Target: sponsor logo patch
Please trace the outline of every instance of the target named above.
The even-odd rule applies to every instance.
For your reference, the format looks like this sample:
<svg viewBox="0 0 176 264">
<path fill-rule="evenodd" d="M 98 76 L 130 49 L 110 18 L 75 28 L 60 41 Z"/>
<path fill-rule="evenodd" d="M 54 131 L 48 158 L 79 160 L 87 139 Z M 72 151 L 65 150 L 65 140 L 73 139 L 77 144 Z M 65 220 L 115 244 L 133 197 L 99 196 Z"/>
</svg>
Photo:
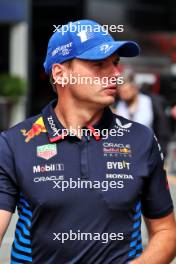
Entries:
<svg viewBox="0 0 176 264">
<path fill-rule="evenodd" d="M 44 158 L 42 159 L 48 160 L 55 156 L 56 154 L 57 156 L 57 149 L 56 144 L 45 144 L 47 145 L 37 146 L 37 157 Z"/>
<path fill-rule="evenodd" d="M 130 128 L 132 125 L 132 123 L 128 123 L 123 125 L 120 120 L 121 119 L 116 118 L 116 123 L 115 127 L 117 128 L 118 132 L 118 136 L 124 136 L 125 133 L 129 133 L 130 132 Z"/>
<path fill-rule="evenodd" d="M 107 53 L 113 46 L 108 44 L 104 44 L 100 46 L 100 51 L 105 52 L 103 53 Z"/>
<path fill-rule="evenodd" d="M 59 54 L 64 56 L 69 54 L 71 51 L 73 42 L 71 42 L 64 45 L 60 46 L 59 46 L 52 51 L 52 57 L 56 55 L 58 52 Z"/>
<path fill-rule="evenodd" d="M 120 155 L 120 156 L 124 156 L 124 157 L 128 156 L 131 157 L 132 153 L 131 147 L 130 144 L 125 144 L 109 142 L 105 142 L 104 144 L 103 142 L 103 150 L 104 156 L 108 156 L 112 157 L 116 156 L 116 157 Z"/>
<path fill-rule="evenodd" d="M 44 124 L 43 119 L 41 116 L 40 118 L 35 121 L 35 123 L 33 123 L 31 129 L 28 131 L 25 130 L 27 129 L 21 129 L 21 132 L 24 137 L 26 137 L 25 140 L 26 144 L 27 143 L 36 136 L 37 136 L 43 132 L 44 133 L 46 133 L 47 132 Z"/>
<path fill-rule="evenodd" d="M 117 162 L 112 162 L 108 161 L 106 164 L 107 169 L 110 170 L 117 170 L 117 169 L 121 170 L 125 169 L 129 170 L 130 169 L 130 165 L 131 163 L 125 161 Z"/>
<path fill-rule="evenodd" d="M 39 165 L 33 166 L 33 173 L 40 173 L 51 172 L 60 171 L 64 171 L 64 164 L 62 163 L 58 163 L 60 164 L 51 164 Z"/>
<path fill-rule="evenodd" d="M 106 175 L 107 180 L 108 179 L 121 179 L 125 180 L 123 179 L 128 180 L 133 180 L 134 178 L 132 175 L 128 174 L 121 174 L 113 173 L 115 174 L 110 173 L 112 174 L 108 173 Z"/>
</svg>

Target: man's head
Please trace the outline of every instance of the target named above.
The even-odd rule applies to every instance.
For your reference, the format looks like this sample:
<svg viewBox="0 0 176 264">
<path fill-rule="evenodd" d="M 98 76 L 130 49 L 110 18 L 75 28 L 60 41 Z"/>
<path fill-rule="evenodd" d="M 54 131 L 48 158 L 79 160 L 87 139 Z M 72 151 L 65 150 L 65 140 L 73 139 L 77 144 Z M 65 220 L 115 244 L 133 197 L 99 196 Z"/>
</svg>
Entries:
<svg viewBox="0 0 176 264">
<path fill-rule="evenodd" d="M 117 92 L 117 78 L 119 74 L 118 66 L 119 58 L 115 53 L 109 57 L 103 60 L 93 61 L 86 60 L 74 59 L 68 62 L 61 64 L 54 64 L 52 70 L 53 78 L 59 87 L 57 87 L 57 91 L 61 96 L 64 95 L 71 97 L 76 100 L 83 103 L 84 105 L 88 104 L 92 107 L 96 107 L 100 106 L 99 108 L 112 104 L 114 102 Z"/>
<path fill-rule="evenodd" d="M 54 79 L 57 90 L 60 94 L 63 93 L 73 97 L 78 100 L 82 100 L 85 104 L 86 102 L 94 104 L 108 105 L 114 102 L 115 95 L 116 79 L 118 75 L 118 70 L 117 65 L 120 57 L 131 57 L 139 55 L 139 47 L 135 42 L 129 41 L 115 41 L 109 33 L 104 30 L 98 23 L 90 20 L 80 20 L 63 26 L 56 32 L 53 35 L 49 40 L 46 58 L 44 64 L 45 72 L 50 75 Z M 77 78 L 76 81 L 71 83 L 71 77 Z M 111 82 L 110 78 L 114 78 L 115 79 Z M 92 81 L 88 80 L 88 78 L 92 78 Z"/>
</svg>

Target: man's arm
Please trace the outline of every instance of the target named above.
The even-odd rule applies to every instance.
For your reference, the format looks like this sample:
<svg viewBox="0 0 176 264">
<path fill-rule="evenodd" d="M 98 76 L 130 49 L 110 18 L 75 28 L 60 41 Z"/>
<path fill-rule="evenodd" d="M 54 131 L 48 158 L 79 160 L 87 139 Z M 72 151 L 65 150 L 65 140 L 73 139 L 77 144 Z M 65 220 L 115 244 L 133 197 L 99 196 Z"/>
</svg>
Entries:
<svg viewBox="0 0 176 264">
<path fill-rule="evenodd" d="M 0 247 L 2 242 L 2 241 L 6 231 L 9 225 L 10 221 L 12 217 L 12 213 L 4 210 L 0 210 Z"/>
<path fill-rule="evenodd" d="M 129 263 L 132 264 L 169 264 L 173 260 L 176 255 L 176 224 L 174 216 L 174 214 L 173 213 L 165 217 L 158 219 L 149 219 L 145 218 L 145 220 L 147 228 L 149 235 L 149 242 L 146 248 L 141 256 L 135 260 Z"/>
</svg>

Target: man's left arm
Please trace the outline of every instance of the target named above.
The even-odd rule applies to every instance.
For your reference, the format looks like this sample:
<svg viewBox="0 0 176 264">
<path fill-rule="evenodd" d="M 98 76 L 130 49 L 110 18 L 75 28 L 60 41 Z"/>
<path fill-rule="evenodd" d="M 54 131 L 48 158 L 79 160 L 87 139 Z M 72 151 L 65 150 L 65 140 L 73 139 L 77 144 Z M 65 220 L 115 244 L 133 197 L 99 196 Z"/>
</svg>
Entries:
<svg viewBox="0 0 176 264">
<path fill-rule="evenodd" d="M 176 255 L 176 223 L 173 212 L 167 216 L 157 219 L 153 219 L 145 218 L 145 220 L 147 228 L 149 235 L 149 242 L 146 248 L 141 256 L 135 260 L 129 263 L 132 264 L 169 264 L 173 260 Z"/>
<path fill-rule="evenodd" d="M 146 224 L 149 236 L 149 240 L 148 244 L 143 252 L 141 256 L 129 263 L 131 264 L 169 264 L 173 260 L 176 255 L 176 222 L 174 216 L 174 212 L 173 203 L 169 189 L 169 186 L 164 168 L 164 162 L 163 157 L 160 146 L 157 141 L 157 140 L 154 136 L 152 141 L 148 158 L 149 178 L 145 181 L 141 197 L 142 211 Z"/>
</svg>

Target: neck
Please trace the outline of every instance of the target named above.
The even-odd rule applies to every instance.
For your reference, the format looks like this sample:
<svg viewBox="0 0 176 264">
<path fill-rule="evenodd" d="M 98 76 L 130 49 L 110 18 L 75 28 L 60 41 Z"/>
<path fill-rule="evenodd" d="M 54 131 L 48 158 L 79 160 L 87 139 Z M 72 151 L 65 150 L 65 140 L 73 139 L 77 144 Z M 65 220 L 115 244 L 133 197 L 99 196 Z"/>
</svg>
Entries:
<svg viewBox="0 0 176 264">
<path fill-rule="evenodd" d="M 84 127 L 88 125 L 92 125 L 99 121 L 103 113 L 104 109 L 105 108 L 97 109 L 93 108 L 89 106 L 86 107 L 84 103 L 76 102 L 75 101 L 63 102 L 60 97 L 55 108 L 55 112 L 57 117 L 61 123 L 65 128 L 69 129 L 71 128 L 76 129 Z"/>
</svg>

